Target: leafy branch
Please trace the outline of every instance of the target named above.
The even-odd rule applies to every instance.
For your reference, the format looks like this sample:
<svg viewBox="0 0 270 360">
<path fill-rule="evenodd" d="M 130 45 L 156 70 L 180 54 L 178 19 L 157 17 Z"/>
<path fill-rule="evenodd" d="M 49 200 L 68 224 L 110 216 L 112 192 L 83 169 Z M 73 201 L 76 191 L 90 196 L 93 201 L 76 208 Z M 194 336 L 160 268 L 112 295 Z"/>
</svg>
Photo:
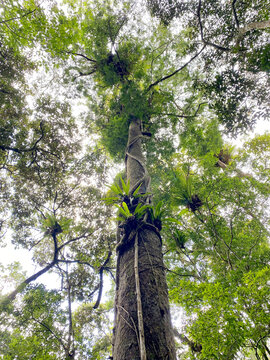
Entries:
<svg viewBox="0 0 270 360">
<path fill-rule="evenodd" d="M 28 284 L 34 281 L 47 272 L 59 263 L 63 262 L 66 263 L 81 263 L 88 265 L 93 268 L 90 264 L 76 260 L 72 261 L 59 259 L 59 255 L 60 251 L 66 246 L 72 242 L 74 242 L 93 234 L 84 233 L 77 237 L 68 240 L 60 246 L 58 241 L 57 236 L 63 232 L 67 232 L 69 229 L 70 223 L 69 219 L 65 219 L 59 224 L 54 215 L 46 214 L 46 218 L 43 221 L 42 227 L 45 236 L 51 237 L 53 241 L 53 245 L 54 249 L 52 261 L 48 264 L 42 269 L 29 277 L 19 284 L 15 290 L 3 298 L 0 302 L 0 307 L 6 307 L 15 299 L 17 295 L 23 291 Z"/>
<path fill-rule="evenodd" d="M 14 17 L 6 20 L 0 21 L 0 24 L 5 24 L 11 21 L 21 19 L 33 13 L 37 10 L 39 6 L 35 8 L 36 9 L 31 10 L 24 14 L 20 16 Z"/>
</svg>

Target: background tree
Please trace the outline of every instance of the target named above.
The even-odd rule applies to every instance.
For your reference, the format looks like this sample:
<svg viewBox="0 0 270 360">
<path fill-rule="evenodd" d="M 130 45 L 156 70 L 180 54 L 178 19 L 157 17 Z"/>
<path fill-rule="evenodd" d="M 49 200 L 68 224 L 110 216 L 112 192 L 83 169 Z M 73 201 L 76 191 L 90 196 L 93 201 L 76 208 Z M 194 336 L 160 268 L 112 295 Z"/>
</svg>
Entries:
<svg viewBox="0 0 270 360">
<path fill-rule="evenodd" d="M 128 2 L 100 4 L 67 2 L 64 7 L 53 4 L 16 3 L 7 1 L 2 11 L 1 32 L 4 56 L 3 89 L 12 94 L 4 93 L 2 125 L 10 124 L 1 144 L 2 173 L 3 223 L 14 228 L 14 242 L 34 251 L 34 260 L 44 269 L 56 272 L 63 280 L 62 295 L 57 291 L 57 297 L 43 288 L 48 297 L 48 308 L 52 309 L 67 296 L 82 304 L 72 318 L 69 310 L 64 317 L 68 336 L 59 336 L 58 316 L 51 319 L 47 330 L 40 324 L 41 334 L 47 331 L 55 333 L 46 344 L 53 353 L 45 352 L 45 356 L 98 358 L 109 351 L 107 334 L 85 346 L 85 338 L 80 337 L 80 329 L 102 326 L 98 319 L 104 306 L 97 310 L 102 290 L 104 272 L 111 273 L 111 252 L 116 242 L 110 223 L 103 220 L 112 214 L 101 200 L 100 189 L 109 179 L 103 154 L 114 159 L 113 167 L 126 156 L 126 162 L 132 161 L 137 167 L 137 178 L 128 169 L 128 177 L 118 186 L 131 186 L 125 195 L 120 187 L 120 233 L 132 242 L 128 253 L 135 257 L 136 240 L 142 257 L 142 232 L 151 232 L 158 242 L 162 219 L 163 251 L 167 268 L 171 301 L 185 308 L 186 327 L 175 333 L 183 346 L 178 348 L 179 358 L 242 358 L 246 356 L 266 359 L 269 354 L 267 316 L 268 312 L 267 283 L 269 257 L 267 204 L 269 198 L 267 154 L 270 138 L 266 135 L 248 142 L 239 154 L 221 138 L 224 131 L 236 135 L 250 128 L 258 117 L 267 117 L 268 89 L 268 12 L 266 3 L 246 3 L 190 2 L 186 4 L 149 1 L 132 4 Z M 28 98 L 34 86 L 23 77 L 31 69 L 40 69 L 45 66 L 42 77 L 49 77 L 57 90 L 40 93 L 40 81 L 32 105 Z M 74 121 L 67 103 L 77 96 L 88 106 L 88 113 Z M 16 320 L 8 342 L 13 355 L 5 348 L 5 356 L 16 356 L 18 349 Z M 147 153 L 146 166 L 138 151 L 143 133 L 151 136 L 141 147 Z M 130 330 L 132 343 L 138 358 L 139 354 L 136 325 Z M 10 303 L 4 302 L 5 315 L 12 319 L 16 314 Z M 135 229 L 142 219 L 151 230 L 143 228 L 138 240 Z M 30 288 L 24 288 L 25 295 L 17 295 L 16 303 L 22 315 L 19 299 L 32 293 Z M 161 263 L 151 281 L 156 283 L 165 266 Z M 89 146 L 78 136 L 81 128 L 89 137 Z M 29 334 L 25 333 L 22 341 L 29 354 Z M 151 178 L 151 207 L 148 196 L 148 173 Z M 121 241 L 117 246 L 120 262 L 123 255 Z M 148 357 L 151 349 L 145 322 Z M 42 336 L 36 340 L 38 350 L 45 340 Z M 35 319 L 27 317 L 33 329 L 37 329 Z M 129 310 L 133 320 L 141 317 L 133 310 Z M 129 125 L 133 130 L 126 148 Z M 153 259 L 161 258 L 160 244 L 158 255 L 153 253 Z M 48 92 L 57 97 L 57 101 L 49 99 Z M 148 294 L 142 285 L 142 299 Z M 95 304 L 88 305 L 95 293 Z M 116 277 L 118 286 L 124 277 Z M 24 60 L 31 53 L 31 62 Z M 139 185 L 137 197 L 132 196 Z M 142 313 L 147 314 L 144 301 Z M 140 284 L 145 280 L 140 272 Z M 118 348 L 125 350 L 127 342 Z M 17 90 L 18 81 L 24 86 Z M 163 318 L 161 312 L 155 319 Z"/>
</svg>

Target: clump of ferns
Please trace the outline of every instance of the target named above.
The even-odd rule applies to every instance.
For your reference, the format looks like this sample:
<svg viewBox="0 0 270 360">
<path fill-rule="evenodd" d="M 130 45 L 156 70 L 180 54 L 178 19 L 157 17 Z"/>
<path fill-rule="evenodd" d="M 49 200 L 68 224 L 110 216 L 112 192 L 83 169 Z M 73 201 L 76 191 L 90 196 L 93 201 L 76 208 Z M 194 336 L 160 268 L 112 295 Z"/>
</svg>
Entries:
<svg viewBox="0 0 270 360">
<path fill-rule="evenodd" d="M 163 207 L 162 209 L 163 203 L 161 200 L 155 207 L 153 206 L 149 207 L 148 211 L 150 223 L 151 222 L 160 232 L 162 228 L 162 218 L 163 218 L 165 214 L 165 210 Z"/>
<path fill-rule="evenodd" d="M 109 186 L 109 191 L 108 196 L 104 199 L 107 204 L 113 204 L 118 210 L 118 215 L 116 218 L 117 221 L 134 226 L 140 220 L 143 218 L 150 206 L 140 202 L 140 199 L 148 195 L 146 194 L 139 194 L 140 184 L 135 191 L 130 196 L 130 182 L 125 183 L 125 181 L 120 177 L 120 183 L 115 183 Z"/>
<path fill-rule="evenodd" d="M 44 218 L 41 218 L 41 229 L 43 232 L 45 236 L 50 236 L 48 235 L 54 236 L 58 235 L 62 233 L 67 233 L 70 229 L 71 224 L 72 220 L 65 217 L 61 217 L 57 220 L 54 214 L 46 213 L 45 212 Z"/>
<path fill-rule="evenodd" d="M 132 42 L 131 40 L 120 43 L 114 53 L 110 52 L 104 55 L 97 59 L 96 68 L 101 76 L 103 83 L 107 86 L 111 86 L 117 84 L 121 82 L 124 83 L 128 79 L 130 75 L 134 70 L 137 64 L 139 64 L 142 54 L 141 46 Z"/>
<path fill-rule="evenodd" d="M 122 221 L 124 220 L 126 225 L 127 223 L 129 227 L 133 227 L 139 224 L 139 222 L 149 222 L 153 225 L 161 232 L 162 226 L 162 219 L 165 213 L 165 209 L 162 209 L 163 202 L 161 201 L 155 206 L 147 204 L 138 203 L 135 208 L 133 212 L 130 211 L 126 203 L 124 201 L 121 205 L 116 205 L 118 209 L 119 213 L 117 220 Z M 124 229 L 129 230 L 125 224 Z"/>
<path fill-rule="evenodd" d="M 178 229 L 174 229 L 172 236 L 176 246 L 178 248 L 181 250 L 185 249 L 185 245 L 187 241 L 186 235 L 181 231 Z"/>
<path fill-rule="evenodd" d="M 140 221 L 142 221 L 149 207 L 149 205 L 143 205 L 142 203 L 138 203 L 133 212 L 130 211 L 126 203 L 124 202 L 123 201 L 121 205 L 115 204 L 118 209 L 118 217 L 115 219 L 121 222 L 125 222 L 123 226 L 126 232 L 128 232 L 132 229 L 136 228 Z"/>
<path fill-rule="evenodd" d="M 130 187 L 130 181 L 126 182 L 122 179 L 124 178 L 120 177 L 120 181 L 113 184 L 109 186 L 109 191 L 107 195 L 104 199 L 107 204 L 112 205 L 121 204 L 124 202 L 127 206 L 130 211 L 133 212 L 139 203 L 140 198 L 141 198 L 148 195 L 146 194 L 140 194 L 139 192 L 141 185 L 138 186 L 136 190 L 132 193 L 132 196 L 130 193 L 131 188 Z"/>
<path fill-rule="evenodd" d="M 130 184 L 126 182 L 120 177 L 121 185 L 116 183 L 110 186 L 110 190 L 108 195 L 104 200 L 109 204 L 113 204 L 117 207 L 118 211 L 118 217 L 115 219 L 122 222 L 133 222 L 131 221 L 137 222 L 145 217 L 145 221 L 149 222 L 155 226 L 159 231 L 162 229 L 162 218 L 164 217 L 165 211 L 162 201 L 158 202 L 156 206 L 151 205 L 147 204 L 143 204 L 140 200 L 144 197 L 150 194 L 139 194 L 140 186 L 133 192 L 132 196 L 130 196 Z"/>
<path fill-rule="evenodd" d="M 191 177 L 188 173 L 187 176 L 184 171 L 181 169 L 177 169 L 177 172 L 174 173 L 175 178 L 175 182 L 173 188 L 173 205 L 178 206 L 185 206 L 194 213 L 198 210 L 199 210 L 203 203 L 198 194 L 196 193 L 195 192 Z"/>
<path fill-rule="evenodd" d="M 164 217 L 165 211 L 162 201 L 158 202 L 156 206 L 151 205 L 143 203 L 142 198 L 147 196 L 150 194 L 140 194 L 139 192 L 141 184 L 130 196 L 130 182 L 125 183 L 125 181 L 120 177 L 120 182 L 112 184 L 109 188 L 110 189 L 108 195 L 105 199 L 106 203 L 115 205 L 118 210 L 118 215 L 115 219 L 125 224 L 123 226 L 127 232 L 131 227 L 136 227 L 141 220 L 152 223 L 160 232 L 162 228 L 162 218 Z"/>
</svg>

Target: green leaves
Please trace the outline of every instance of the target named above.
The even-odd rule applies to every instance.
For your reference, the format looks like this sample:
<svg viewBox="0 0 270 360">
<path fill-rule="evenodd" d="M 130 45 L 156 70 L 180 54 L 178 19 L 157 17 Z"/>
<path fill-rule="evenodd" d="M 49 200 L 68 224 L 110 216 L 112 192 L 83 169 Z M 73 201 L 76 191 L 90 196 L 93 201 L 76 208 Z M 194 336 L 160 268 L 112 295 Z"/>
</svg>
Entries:
<svg viewBox="0 0 270 360">
<path fill-rule="evenodd" d="M 192 194 L 192 183 L 191 178 L 188 174 L 187 176 L 182 169 L 177 169 L 177 172 L 175 173 L 176 179 L 176 186 L 179 193 L 176 197 L 175 200 L 175 204 L 183 205 L 187 205 L 191 200 Z"/>
<path fill-rule="evenodd" d="M 116 182 L 109 187 L 110 189 L 107 197 L 103 199 L 107 204 L 114 204 L 118 210 L 119 216 L 115 220 L 121 221 L 126 220 L 129 218 L 134 217 L 137 219 L 142 219 L 147 210 L 151 211 L 151 205 L 145 205 L 138 200 L 141 198 L 147 196 L 147 194 L 139 194 L 139 189 L 140 191 L 141 183 L 133 193 L 130 197 L 130 180 L 126 184 L 122 177 L 120 177 L 120 181 L 121 185 Z"/>
<path fill-rule="evenodd" d="M 129 179 L 127 183 L 126 184 L 122 177 L 120 177 L 120 183 L 117 183 L 117 178 L 116 180 L 113 184 L 109 186 L 109 191 L 107 195 L 108 196 L 103 199 L 107 204 L 114 204 L 118 202 L 120 202 L 124 200 L 130 204 L 130 198 L 129 200 L 130 194 L 130 183 Z M 132 194 L 132 198 L 135 199 L 145 196 L 147 196 L 147 194 L 139 194 L 139 189 L 140 191 L 141 183 Z M 121 182 L 121 187 L 120 185 Z"/>
<path fill-rule="evenodd" d="M 244 355 L 247 343 L 254 353 L 261 355 L 269 330 L 268 266 L 270 255 L 268 240 L 269 236 L 269 135 L 261 135 L 248 142 L 228 160 L 222 132 L 238 134 L 251 127 L 257 119 L 268 117 L 269 109 L 269 45 L 266 40 L 269 30 L 262 25 L 269 17 L 268 3 L 264 1 L 197 2 L 147 0 L 148 10 L 164 24 L 152 21 L 144 2 L 80 2 L 69 0 L 57 4 L 46 0 L 38 5 L 33 1 L 6 0 L 1 11 L 0 36 L 0 104 L 1 238 L 17 246 L 22 246 L 32 251 L 35 265 L 46 266 L 53 258 L 55 248 L 52 237 L 56 235 L 60 251 L 58 268 L 50 270 L 61 277 L 62 299 L 45 289 L 27 289 L 25 295 L 15 306 L 16 313 L 6 315 L 7 326 L 1 334 L 1 350 L 5 359 L 35 356 L 39 359 L 62 358 L 64 348 L 51 332 L 32 318 L 47 320 L 45 324 L 62 340 L 60 329 L 69 327 L 66 309 L 62 311 L 69 288 L 72 300 L 81 304 L 75 318 L 76 349 L 79 359 L 109 357 L 110 333 L 106 307 L 93 311 L 91 302 L 96 298 L 100 285 L 99 270 L 116 242 L 111 218 L 134 225 L 144 218 L 160 229 L 163 220 L 163 243 L 166 265 L 172 272 L 168 272 L 171 300 L 186 309 L 186 330 L 191 339 L 202 345 L 202 353 L 193 355 L 184 347 L 180 358 L 225 359 Z M 143 127 L 153 135 L 142 147 L 146 153 L 155 206 L 144 205 L 138 187 L 130 197 L 130 185 L 121 178 L 109 188 L 105 203 L 116 206 L 117 216 L 101 200 L 101 192 L 115 166 L 112 161 L 123 161 L 131 115 L 142 119 Z M 25 279 L 16 265 L 9 267 L 10 275 L 3 275 L 3 279 L 12 281 L 16 285 Z M 84 106 L 84 115 L 72 110 L 70 105 L 77 103 L 76 95 Z M 114 275 L 114 263 L 105 267 Z M 227 167 L 215 166 L 220 159 Z M 200 55 L 187 63 L 205 46 Z M 29 326 L 24 332 L 22 323 Z"/>
<path fill-rule="evenodd" d="M 120 181 L 122 186 L 116 182 L 113 184 L 109 186 L 109 191 L 107 197 L 106 196 L 103 200 L 108 204 L 113 204 L 120 201 L 126 197 L 130 196 L 129 195 L 130 186 L 130 182 L 128 181 L 127 185 L 124 180 L 120 176 Z"/>
<path fill-rule="evenodd" d="M 113 158 L 118 161 L 123 158 L 125 153 L 126 141 L 128 134 L 128 128 L 131 116 L 139 118 L 146 123 L 149 121 L 149 117 L 151 113 L 151 108 L 149 105 L 148 97 L 141 85 L 134 80 L 125 82 L 115 88 L 110 89 L 110 92 L 105 92 L 103 95 L 102 101 L 99 107 L 95 106 L 94 109 L 98 116 L 96 123 L 102 135 L 101 142 Z"/>
<path fill-rule="evenodd" d="M 119 83 L 124 83 L 127 79 L 132 77 L 132 73 L 137 62 L 139 62 L 141 54 L 139 44 L 137 44 L 127 40 L 125 43 L 124 41 L 118 45 L 117 53 L 108 53 L 105 58 L 99 59 L 97 61 L 97 69 L 101 75 L 101 80 L 104 85 L 110 87 Z"/>
<path fill-rule="evenodd" d="M 149 213 L 152 221 L 154 222 L 156 220 L 161 220 L 164 214 L 165 214 L 165 209 L 163 208 L 162 210 L 163 205 L 163 202 L 161 201 L 159 201 L 156 206 L 151 206 L 149 210 Z"/>
<path fill-rule="evenodd" d="M 181 304 L 186 308 L 189 314 L 194 314 L 197 319 L 189 326 L 189 330 L 194 340 L 198 341 L 202 346 L 201 359 L 207 359 L 215 357 L 221 359 L 225 359 L 232 354 L 236 354 L 239 348 L 244 347 L 246 338 L 256 338 L 266 333 L 266 321 L 268 310 L 269 287 L 266 280 L 269 269 L 265 268 L 257 272 L 246 274 L 237 281 L 231 277 L 227 283 L 225 278 L 222 282 L 217 282 L 194 283 L 193 281 L 181 280 L 178 288 L 172 291 L 172 297 L 182 294 Z M 233 337 L 228 335 L 234 333 Z M 254 295 L 257 299 L 254 301 Z M 252 292 L 255 291 L 256 295 Z"/>
<path fill-rule="evenodd" d="M 175 239 L 176 244 L 180 249 L 184 249 L 185 248 L 185 244 L 187 240 L 185 233 L 184 233 L 181 231 L 177 229 L 175 229 L 173 235 L 174 241 Z"/>
<path fill-rule="evenodd" d="M 53 290 L 47 291 L 43 285 L 37 285 L 32 287 L 28 286 L 25 290 L 21 306 L 15 306 L 11 328 L 9 322 L 5 323 L 1 320 L 0 343 L 1 341 L 1 354 L 4 359 L 12 359 L 16 358 L 21 359 L 25 357 L 31 357 L 34 353 L 36 359 L 54 359 L 59 347 L 57 337 L 60 338 L 60 331 L 56 328 L 62 326 L 66 320 L 66 316 L 61 308 L 61 298 L 60 294 Z M 6 339 L 3 338 L 3 331 L 6 331 Z M 8 315 L 2 313 L 1 317 Z M 3 339 L 6 343 L 2 343 Z M 53 332 L 54 336 L 51 336 Z"/>
<path fill-rule="evenodd" d="M 126 185 L 123 179 L 121 177 L 121 182 L 123 190 L 123 195 L 127 195 L 127 196 L 129 195 L 130 187 L 130 183 L 129 179 L 127 184 Z"/>
<path fill-rule="evenodd" d="M 133 215 L 130 211 L 126 203 L 124 202 L 123 201 L 121 205 L 117 205 L 116 203 L 116 207 L 118 208 L 120 215 L 119 219 L 123 220 L 122 219 L 122 218 L 127 219 L 130 217 L 134 216 Z"/>
<path fill-rule="evenodd" d="M 174 175 L 175 176 L 173 188 L 172 190 L 174 194 L 173 203 L 174 206 L 179 206 L 183 205 L 190 209 L 193 213 L 194 212 L 199 209 L 202 205 L 203 204 L 201 199 L 199 198 L 198 194 L 194 193 L 194 189 L 192 185 L 192 178 L 190 175 L 186 175 L 182 169 L 180 168 L 179 168 L 175 170 Z"/>
<path fill-rule="evenodd" d="M 168 264 L 175 263 L 171 269 L 176 273 L 169 274 L 169 287 L 172 300 L 186 309 L 188 338 L 203 346 L 199 359 L 226 359 L 234 354 L 247 353 L 246 340 L 251 341 L 254 352 L 263 353 L 264 346 L 259 339 L 266 335 L 265 319 L 269 310 L 267 292 L 269 288 L 264 275 L 270 271 L 266 262 L 270 259 L 269 245 L 267 245 L 269 217 L 263 204 L 269 204 L 269 192 L 263 184 L 269 176 L 268 165 L 269 140 L 267 135 L 261 135 L 244 144 L 242 149 L 235 148 L 233 158 L 225 151 L 217 151 L 219 159 L 223 157 L 224 163 L 229 160 L 226 168 L 220 169 L 215 165 L 216 161 L 214 154 L 210 152 L 204 157 L 190 161 L 190 172 L 192 172 L 192 186 L 205 200 L 199 212 L 191 213 L 186 210 L 181 211 L 171 208 L 176 220 L 171 219 L 171 228 L 164 233 L 168 239 L 166 243 L 170 252 Z M 177 184 L 188 190 L 185 177 L 178 176 L 174 183 L 170 177 L 174 198 Z M 240 169 L 249 169 L 247 175 Z M 258 298 L 254 293 L 257 285 Z M 255 345 L 257 340 L 260 344 L 256 349 Z"/>
<path fill-rule="evenodd" d="M 57 235 L 63 233 L 63 234 L 67 234 L 70 230 L 71 225 L 72 223 L 72 219 L 67 219 L 69 218 L 62 217 L 58 219 L 52 214 L 46 213 L 45 215 L 45 219 L 41 218 L 42 226 L 42 230 L 44 231 L 45 235 Z"/>
<path fill-rule="evenodd" d="M 151 206 L 147 205 L 143 205 L 142 203 L 138 203 L 132 213 L 125 202 L 121 202 L 123 203 L 120 205 L 114 205 L 118 208 L 119 212 L 119 216 L 120 215 L 116 220 L 122 221 L 134 217 L 138 220 L 143 218 L 143 217 L 149 208 Z"/>
<path fill-rule="evenodd" d="M 148 208 L 149 208 L 149 205 L 144 205 L 141 203 L 139 203 L 136 207 L 134 211 L 134 216 L 138 219 L 142 219 L 145 214 L 146 213 Z"/>
</svg>

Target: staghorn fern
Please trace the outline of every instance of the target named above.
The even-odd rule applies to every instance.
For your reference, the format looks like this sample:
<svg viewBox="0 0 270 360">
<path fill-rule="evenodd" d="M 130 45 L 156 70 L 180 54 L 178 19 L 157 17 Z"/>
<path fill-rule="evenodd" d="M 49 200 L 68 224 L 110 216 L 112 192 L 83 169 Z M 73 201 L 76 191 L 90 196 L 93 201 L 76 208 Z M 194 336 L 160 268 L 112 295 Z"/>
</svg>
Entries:
<svg viewBox="0 0 270 360">
<path fill-rule="evenodd" d="M 180 168 L 178 168 L 176 173 L 175 174 L 175 184 L 173 188 L 173 205 L 178 206 L 185 206 L 193 212 L 194 212 L 200 208 L 203 204 L 203 203 L 199 197 L 195 192 L 194 188 L 192 184 L 192 179 L 190 175 L 186 175 L 184 171 Z"/>
</svg>

